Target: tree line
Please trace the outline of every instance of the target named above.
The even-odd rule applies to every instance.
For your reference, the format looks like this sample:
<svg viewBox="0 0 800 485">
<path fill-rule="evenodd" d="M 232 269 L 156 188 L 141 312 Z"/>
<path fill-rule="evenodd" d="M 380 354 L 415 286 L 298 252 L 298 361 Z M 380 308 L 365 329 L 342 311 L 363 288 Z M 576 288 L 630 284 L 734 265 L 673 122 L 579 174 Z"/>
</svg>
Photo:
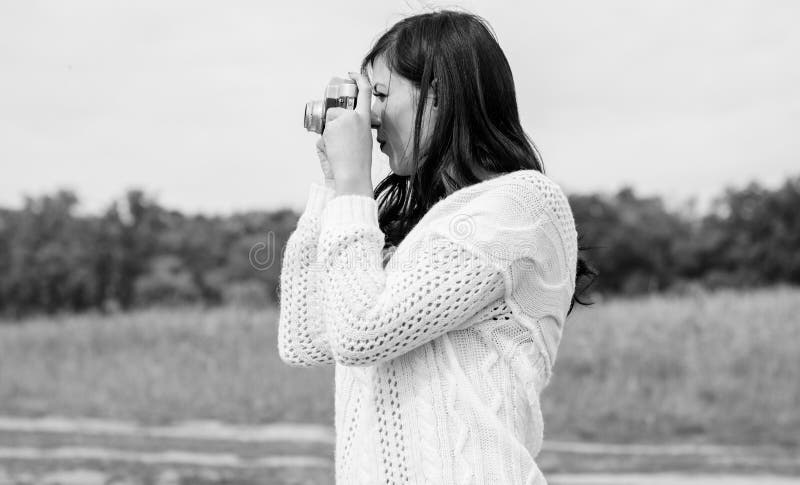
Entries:
<svg viewBox="0 0 800 485">
<path fill-rule="evenodd" d="M 265 305 L 276 304 L 279 299 L 280 260 L 286 241 L 295 227 L 300 214 L 288 209 L 239 213 L 227 216 L 187 215 L 165 208 L 141 190 L 131 190 L 97 215 L 76 215 L 78 197 L 72 191 L 62 190 L 52 194 L 26 198 L 21 209 L 0 209 L 0 315 L 18 317 L 33 313 L 94 310 L 113 311 L 145 306 L 193 303 Z M 753 182 L 744 188 L 726 188 L 706 214 L 696 214 L 690 210 L 669 210 L 659 197 L 640 197 L 629 187 L 612 194 L 569 194 L 585 259 L 600 273 L 588 293 L 635 295 L 643 293 L 680 290 L 690 284 L 711 287 L 754 287 L 779 283 L 800 284 L 800 176 L 787 179 L 780 187 L 771 190 Z"/>
</svg>

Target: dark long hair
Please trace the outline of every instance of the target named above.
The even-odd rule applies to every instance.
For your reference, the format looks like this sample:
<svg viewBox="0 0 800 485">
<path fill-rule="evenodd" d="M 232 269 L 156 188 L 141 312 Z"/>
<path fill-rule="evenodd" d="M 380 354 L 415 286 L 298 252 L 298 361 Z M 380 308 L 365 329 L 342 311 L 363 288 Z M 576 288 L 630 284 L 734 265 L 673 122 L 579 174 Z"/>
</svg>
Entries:
<svg viewBox="0 0 800 485">
<path fill-rule="evenodd" d="M 409 80 L 419 91 L 413 136 L 412 175 L 406 176 L 390 174 L 376 186 L 374 195 L 379 205 L 379 224 L 386 237 L 386 246 L 397 246 L 433 205 L 454 191 L 497 175 L 523 169 L 532 169 L 544 173 L 543 163 L 536 146 L 521 127 L 512 72 L 508 62 L 487 22 L 477 15 L 460 11 L 443 10 L 412 16 L 399 21 L 380 37 L 361 62 L 362 73 L 382 55 L 391 71 Z M 423 114 L 431 89 L 438 107 L 437 121 L 423 154 L 419 142 Z M 575 303 L 587 304 L 578 299 L 578 284 L 582 277 L 594 278 L 596 271 L 578 257 L 575 294 L 569 312 Z"/>
</svg>

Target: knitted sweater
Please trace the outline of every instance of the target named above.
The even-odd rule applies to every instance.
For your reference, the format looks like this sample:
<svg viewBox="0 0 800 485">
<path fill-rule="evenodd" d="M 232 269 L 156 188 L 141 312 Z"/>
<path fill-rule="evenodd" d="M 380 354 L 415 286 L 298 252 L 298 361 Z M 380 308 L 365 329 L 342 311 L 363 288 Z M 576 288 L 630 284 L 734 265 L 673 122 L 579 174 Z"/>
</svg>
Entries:
<svg viewBox="0 0 800 485">
<path fill-rule="evenodd" d="M 539 395 L 549 380 L 574 288 L 577 253 L 577 236 L 570 206 L 559 186 L 536 170 L 519 170 L 463 188 L 436 203 L 393 252 L 383 254 L 384 234 L 379 230 L 376 200 L 362 195 L 335 195 L 332 188 L 312 183 L 307 205 L 286 245 L 282 266 L 278 347 L 281 360 L 294 367 L 335 365 L 335 479 L 337 484 L 546 484 L 535 460 L 544 437 Z"/>
</svg>

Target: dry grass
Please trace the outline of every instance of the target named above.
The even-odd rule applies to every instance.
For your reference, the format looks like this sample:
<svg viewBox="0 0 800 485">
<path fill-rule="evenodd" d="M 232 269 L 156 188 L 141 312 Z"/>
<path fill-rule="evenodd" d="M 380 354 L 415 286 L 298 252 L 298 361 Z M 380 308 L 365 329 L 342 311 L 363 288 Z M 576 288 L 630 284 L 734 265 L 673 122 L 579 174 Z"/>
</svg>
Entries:
<svg viewBox="0 0 800 485">
<path fill-rule="evenodd" d="M 800 288 L 775 288 L 748 292 L 726 291 L 682 297 L 656 296 L 644 299 L 607 301 L 588 309 L 580 308 L 568 320 L 551 385 L 544 391 L 543 404 L 547 436 L 602 440 L 651 442 L 700 439 L 727 443 L 800 445 Z"/>
<path fill-rule="evenodd" d="M 277 312 L 273 310 L 243 310 L 232 308 L 208 310 L 193 308 L 176 310 L 150 310 L 112 317 L 92 316 L 69 317 L 57 320 L 29 321 L 21 325 L 0 325 L 0 413 L 27 416 L 53 413 L 61 415 L 132 419 L 151 424 L 187 419 L 218 419 L 238 423 L 263 423 L 277 420 L 333 422 L 333 368 L 297 369 L 283 365 L 277 353 Z"/>
<path fill-rule="evenodd" d="M 547 437 L 588 440 L 653 442 L 695 440 L 727 443 L 800 445 L 800 288 L 778 288 L 751 292 L 725 292 L 689 297 L 657 297 L 602 302 L 588 309 L 578 307 L 568 321 L 553 378 L 542 397 Z M 238 423 L 261 423 L 278 420 L 333 423 L 333 368 L 297 369 L 286 367 L 277 356 L 277 311 L 228 308 L 213 309 L 151 310 L 110 317 L 87 316 L 32 320 L 20 325 L 0 325 L 0 414 L 31 416 L 49 414 L 137 420 L 151 424 L 188 419 L 218 419 Z"/>
</svg>

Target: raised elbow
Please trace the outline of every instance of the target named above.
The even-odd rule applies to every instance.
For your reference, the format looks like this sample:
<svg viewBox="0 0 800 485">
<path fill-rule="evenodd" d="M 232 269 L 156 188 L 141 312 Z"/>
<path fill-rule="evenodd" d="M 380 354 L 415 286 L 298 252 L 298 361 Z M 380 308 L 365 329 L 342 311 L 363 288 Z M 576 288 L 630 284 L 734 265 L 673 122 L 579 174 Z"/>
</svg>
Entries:
<svg viewBox="0 0 800 485">
<path fill-rule="evenodd" d="M 290 347 L 282 345 L 278 345 L 278 350 L 279 356 L 282 362 L 287 365 L 293 367 L 305 368 L 311 366 L 311 364 L 301 357 L 298 353 L 293 351 Z"/>
<path fill-rule="evenodd" d="M 366 343 L 368 342 L 355 343 L 336 339 L 331 345 L 331 351 L 336 362 L 341 365 L 351 367 L 364 367 L 376 364 L 386 357 L 381 354 L 377 346 L 374 342 Z"/>
</svg>

